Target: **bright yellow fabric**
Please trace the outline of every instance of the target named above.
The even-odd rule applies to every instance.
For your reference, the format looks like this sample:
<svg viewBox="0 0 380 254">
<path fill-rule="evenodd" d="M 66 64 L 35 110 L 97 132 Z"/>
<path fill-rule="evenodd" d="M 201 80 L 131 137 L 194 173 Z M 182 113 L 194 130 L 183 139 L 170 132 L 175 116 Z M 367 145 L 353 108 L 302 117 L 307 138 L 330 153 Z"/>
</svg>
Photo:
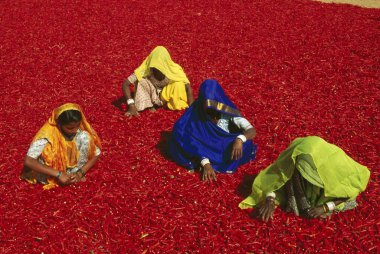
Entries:
<svg viewBox="0 0 380 254">
<path fill-rule="evenodd" d="M 276 161 L 264 170 L 260 172 L 254 181 L 252 188 L 252 194 L 240 203 L 239 207 L 243 209 L 253 207 L 259 204 L 264 200 L 267 193 L 278 190 L 284 186 L 287 181 L 291 179 L 295 168 L 297 156 L 302 155 L 309 155 L 312 159 L 318 174 L 323 184 L 324 197 L 327 199 L 342 198 L 346 198 L 350 200 L 354 199 L 360 192 L 364 191 L 368 183 L 370 174 L 368 168 L 358 163 L 348 156 L 343 150 L 336 146 L 328 143 L 320 137 L 312 136 L 295 139 L 286 150 L 282 152 Z M 321 200 L 316 202 L 322 202 Z"/>
<path fill-rule="evenodd" d="M 172 82 L 165 86 L 161 93 L 161 100 L 166 103 L 167 107 L 172 110 L 180 110 L 184 109 L 188 107 L 187 99 L 187 95 L 185 86 L 183 82 Z"/>
<path fill-rule="evenodd" d="M 138 80 L 139 81 L 150 74 L 150 68 L 156 68 L 166 76 L 170 81 L 168 85 L 164 87 L 161 93 L 161 98 L 168 108 L 174 110 L 179 110 L 184 109 L 188 107 L 186 90 L 185 88 L 185 84 L 191 84 L 181 66 L 175 63 L 171 58 L 169 53 L 165 47 L 161 46 L 157 46 L 134 72 Z"/>
<path fill-rule="evenodd" d="M 96 146 L 101 148 L 101 142 L 98 136 L 87 121 L 79 105 L 71 103 L 67 103 L 53 110 L 52 116 L 49 119 L 38 132 L 34 137 L 33 142 L 40 139 L 47 139 L 48 143 L 45 147 L 41 155 L 46 165 L 52 168 L 64 172 L 67 168 L 71 168 L 75 167 L 78 161 L 79 153 L 76 148 L 75 139 L 67 142 L 57 126 L 57 119 L 64 111 L 71 110 L 77 110 L 81 112 L 82 118 L 80 125 L 80 129 L 88 132 L 91 138 L 89 147 L 88 158 L 89 160 L 95 156 Z M 51 178 L 48 185 L 54 185 L 56 179 Z M 29 182 L 35 182 L 32 178 Z"/>
</svg>

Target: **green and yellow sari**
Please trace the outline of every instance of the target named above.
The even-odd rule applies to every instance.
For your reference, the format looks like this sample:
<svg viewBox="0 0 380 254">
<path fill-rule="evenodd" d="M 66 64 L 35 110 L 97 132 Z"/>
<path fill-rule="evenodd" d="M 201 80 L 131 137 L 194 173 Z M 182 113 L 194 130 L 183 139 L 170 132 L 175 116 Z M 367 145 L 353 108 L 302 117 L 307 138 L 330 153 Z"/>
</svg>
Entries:
<svg viewBox="0 0 380 254">
<path fill-rule="evenodd" d="M 343 150 L 336 146 L 327 142 L 321 138 L 316 136 L 310 136 L 308 137 L 295 139 L 286 150 L 282 152 L 275 162 L 259 173 L 254 181 L 251 195 L 240 203 L 239 208 L 244 209 L 259 206 L 264 202 L 268 193 L 275 192 L 276 196 L 276 203 L 287 207 L 294 211 L 296 215 L 299 215 L 305 210 L 325 204 L 327 202 L 340 199 L 345 201 L 334 208 L 336 212 L 351 209 L 357 206 L 355 200 L 359 193 L 365 190 L 369 180 L 370 173 L 368 168 L 358 163 L 348 156 Z"/>
</svg>

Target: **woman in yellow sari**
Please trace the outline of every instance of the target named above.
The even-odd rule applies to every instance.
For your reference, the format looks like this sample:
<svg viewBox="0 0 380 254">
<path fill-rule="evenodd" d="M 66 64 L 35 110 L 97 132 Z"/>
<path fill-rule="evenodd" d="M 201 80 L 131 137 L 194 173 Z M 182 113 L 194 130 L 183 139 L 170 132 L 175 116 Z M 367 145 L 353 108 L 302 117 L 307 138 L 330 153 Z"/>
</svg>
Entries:
<svg viewBox="0 0 380 254">
<path fill-rule="evenodd" d="M 56 186 L 59 184 L 66 185 L 85 180 L 85 175 L 96 162 L 100 154 L 101 142 L 98 136 L 87 121 L 79 105 L 71 103 L 67 103 L 53 110 L 52 115 L 35 136 L 26 156 L 21 177 L 30 183 L 41 183 L 45 185 L 43 189 L 48 189 Z"/>
<path fill-rule="evenodd" d="M 298 216 L 303 216 L 309 218 L 325 217 L 334 212 L 339 212 L 355 208 L 357 206 L 356 199 L 359 193 L 364 191 L 368 183 L 370 174 L 368 168 L 358 163 L 348 156 L 343 150 L 336 146 L 327 142 L 321 138 L 316 136 L 307 136 L 309 137 L 295 139 L 286 150 L 282 152 L 274 163 L 258 174 L 254 181 L 252 188 L 252 194 L 240 203 L 240 208 L 244 209 L 254 207 L 259 208 L 259 218 L 266 221 L 272 218 L 276 204 L 283 206 L 287 212 L 293 212 Z"/>
<path fill-rule="evenodd" d="M 148 108 L 154 111 L 154 107 L 158 107 L 165 106 L 172 110 L 181 110 L 186 108 L 194 102 L 193 93 L 189 81 L 181 66 L 172 61 L 169 53 L 165 47 L 161 46 L 157 46 L 134 72 L 128 78 L 122 85 L 122 89 L 128 106 L 128 110 L 124 115 L 137 116 L 138 112 Z M 135 85 L 135 93 L 133 99 L 130 89 L 130 85 Z"/>
</svg>

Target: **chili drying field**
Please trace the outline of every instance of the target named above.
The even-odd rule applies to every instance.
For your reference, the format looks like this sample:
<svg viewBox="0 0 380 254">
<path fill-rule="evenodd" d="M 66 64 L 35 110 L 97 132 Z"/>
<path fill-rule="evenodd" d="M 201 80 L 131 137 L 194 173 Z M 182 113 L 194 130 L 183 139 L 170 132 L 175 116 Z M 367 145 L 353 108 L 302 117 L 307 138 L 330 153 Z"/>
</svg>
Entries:
<svg viewBox="0 0 380 254">
<path fill-rule="evenodd" d="M 197 253 L 374 252 L 379 252 L 379 136 L 380 66 L 379 32 L 380 10 L 299 0 L 266 1 L 133 1 L 5 1 L 0 2 L 0 142 L 0 253 Z M 207 78 L 217 79 L 245 117 L 253 123 L 257 130 L 258 155 L 255 161 L 242 167 L 233 175 L 218 175 L 217 184 L 202 183 L 198 172 L 191 173 L 171 162 L 166 153 L 166 142 L 174 123 L 182 113 L 160 109 L 155 112 L 144 112 L 137 118 L 124 118 L 121 85 L 157 44 L 167 47 L 174 61 L 182 65 L 190 80 L 196 96 L 202 81 Z M 371 178 L 366 191 L 359 196 L 357 209 L 334 215 L 328 220 L 306 220 L 277 209 L 272 223 L 263 223 L 238 207 L 238 203 L 249 194 L 253 177 L 272 162 L 295 137 L 317 135 L 341 147 L 354 159 L 370 168 Z M 50 115 L 54 108 L 66 102 L 73 102 L 81 105 L 87 118 L 104 142 L 101 158 L 83 183 L 44 191 L 41 185 L 29 185 L 19 179 L 25 155 L 34 135 Z"/>
</svg>

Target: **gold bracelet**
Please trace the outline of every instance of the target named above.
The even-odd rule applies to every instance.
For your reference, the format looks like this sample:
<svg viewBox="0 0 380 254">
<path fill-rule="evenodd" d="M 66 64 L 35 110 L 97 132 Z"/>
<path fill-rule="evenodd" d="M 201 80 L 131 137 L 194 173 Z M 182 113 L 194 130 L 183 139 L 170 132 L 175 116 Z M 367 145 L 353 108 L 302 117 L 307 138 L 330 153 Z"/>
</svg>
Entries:
<svg viewBox="0 0 380 254">
<path fill-rule="evenodd" d="M 83 178 L 85 175 L 85 174 L 82 169 L 83 168 L 79 168 L 77 172 L 80 172 Z"/>
<path fill-rule="evenodd" d="M 328 213 L 327 212 L 325 205 L 322 205 L 324 212 L 324 213 Z"/>
</svg>

